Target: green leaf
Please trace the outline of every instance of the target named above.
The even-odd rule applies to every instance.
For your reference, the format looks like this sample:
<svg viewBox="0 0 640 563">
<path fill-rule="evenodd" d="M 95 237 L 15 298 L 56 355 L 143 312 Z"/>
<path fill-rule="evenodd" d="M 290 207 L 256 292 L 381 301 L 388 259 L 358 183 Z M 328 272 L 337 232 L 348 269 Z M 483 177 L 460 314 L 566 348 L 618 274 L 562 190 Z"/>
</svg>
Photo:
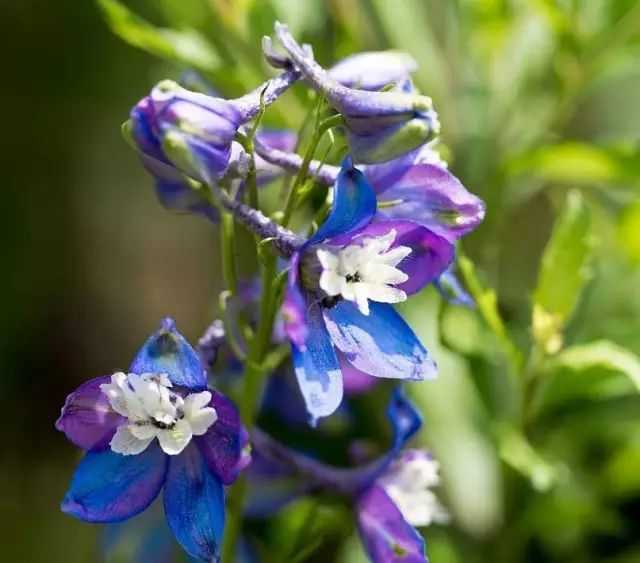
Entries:
<svg viewBox="0 0 640 563">
<path fill-rule="evenodd" d="M 507 165 L 507 171 L 511 174 L 525 174 L 547 182 L 579 186 L 589 186 L 605 184 L 640 184 L 640 168 L 638 162 L 639 151 L 636 145 L 619 145 L 603 147 L 576 142 L 566 142 L 555 145 L 542 147 L 513 159 Z"/>
<path fill-rule="evenodd" d="M 485 322 L 496 337 L 506 355 L 510 360 L 513 368 L 517 371 L 522 366 L 522 357 L 520 352 L 513 342 L 508 332 L 499 312 L 497 302 L 497 296 L 494 290 L 486 288 L 482 283 L 477 276 L 473 262 L 465 256 L 459 253 L 458 264 L 462 276 L 467 287 L 477 306 L 479 312 Z"/>
<path fill-rule="evenodd" d="M 601 340 L 586 344 L 569 347 L 559 354 L 554 360 L 554 365 L 581 371 L 593 368 L 602 368 L 626 375 L 640 393 L 640 358 L 631 351 L 608 340 Z"/>
<path fill-rule="evenodd" d="M 550 239 L 544 251 L 537 285 L 533 294 L 533 339 L 548 353 L 555 353 L 562 347 L 562 331 L 579 298 L 582 288 L 591 275 L 589 265 L 593 243 L 593 239 L 590 228 L 590 216 L 579 191 L 572 191 L 568 194 L 565 206 L 557 220 Z"/>
<path fill-rule="evenodd" d="M 209 42 L 198 31 L 188 28 L 178 30 L 156 27 L 138 16 L 117 0 L 98 0 L 98 4 L 102 11 L 111 30 L 127 43 L 159 57 L 182 65 L 186 65 L 206 72 L 215 70 L 219 62 L 219 57 Z"/>
<path fill-rule="evenodd" d="M 499 451 L 501 459 L 508 465 L 530 480 L 533 487 L 538 491 L 548 491 L 558 480 L 558 469 L 540 456 L 522 433 L 512 428 L 504 428 L 500 434 L 500 444 Z"/>
</svg>

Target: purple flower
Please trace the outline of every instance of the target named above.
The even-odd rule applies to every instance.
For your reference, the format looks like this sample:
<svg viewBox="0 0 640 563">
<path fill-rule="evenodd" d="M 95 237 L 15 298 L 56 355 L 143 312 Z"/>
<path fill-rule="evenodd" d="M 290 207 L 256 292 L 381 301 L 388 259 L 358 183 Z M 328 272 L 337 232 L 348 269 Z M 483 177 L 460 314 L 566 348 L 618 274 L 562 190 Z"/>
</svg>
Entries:
<svg viewBox="0 0 640 563">
<path fill-rule="evenodd" d="M 333 207 L 326 221 L 318 230 L 292 257 L 283 308 L 285 330 L 291 342 L 294 367 L 313 425 L 320 418 L 332 414 L 341 402 L 343 391 L 340 363 L 334 347 L 343 355 L 344 359 L 360 371 L 376 377 L 417 380 L 435 377 L 435 364 L 418 338 L 391 306 L 436 280 L 453 259 L 454 249 L 450 242 L 418 223 L 406 220 L 372 221 L 376 214 L 376 196 L 362 174 L 346 159 L 336 182 Z"/>
<path fill-rule="evenodd" d="M 316 90 L 326 95 L 327 100 L 344 118 L 347 139 L 352 157 L 358 162 L 370 164 L 388 161 L 420 146 L 437 135 L 439 130 L 439 123 L 430 98 L 408 91 L 369 92 L 344 86 L 317 64 L 309 50 L 301 47 L 289 32 L 286 25 L 276 23 L 275 30 L 277 37 L 306 81 Z"/>
<path fill-rule="evenodd" d="M 369 91 L 377 91 L 392 85 L 401 86 L 418 67 L 417 62 L 407 53 L 396 51 L 379 51 L 377 52 L 362 52 L 344 58 L 329 69 L 328 73 L 330 77 L 346 87 Z"/>
<path fill-rule="evenodd" d="M 362 172 L 376 195 L 378 206 L 375 220 L 405 219 L 419 223 L 452 242 L 477 227 L 485 216 L 485 206 L 482 200 L 468 191 L 456 177 L 446 169 L 446 165 L 433 149 L 432 143 L 427 143 L 421 147 L 385 163 L 361 166 Z M 263 158 L 276 165 L 291 171 L 298 171 L 303 161 L 298 155 L 257 143 L 256 148 Z M 318 181 L 327 185 L 334 185 L 340 168 L 326 164 L 321 167 L 319 162 L 311 161 L 310 169 L 314 174 L 319 170 L 317 177 Z"/>
<path fill-rule="evenodd" d="M 369 464 L 349 469 L 329 466 L 281 445 L 259 430 L 254 431 L 253 443 L 259 464 L 249 473 L 250 483 L 257 479 L 261 485 L 251 502 L 262 510 L 278 510 L 286 503 L 313 490 L 325 490 L 345 496 L 352 503 L 358 530 L 368 554 L 374 563 L 423 563 L 427 562 L 424 540 L 415 527 L 427 526 L 433 522 L 446 523 L 450 518 L 431 489 L 439 484 L 438 465 L 428 452 L 421 450 L 402 450 L 421 427 L 421 418 L 415 407 L 404 395 L 400 387 L 395 387 L 387 408 L 387 414 L 391 423 L 393 436 L 392 443 L 384 455 Z M 300 485 L 285 480 L 287 475 L 300 477 Z M 286 482 L 289 486 L 276 489 L 275 482 Z M 267 499 L 260 498 L 266 491 Z"/>
<path fill-rule="evenodd" d="M 265 105 L 272 103 L 298 79 L 297 71 L 287 71 L 242 97 L 229 100 L 191 91 L 169 80 L 162 81 L 132 109 L 130 119 L 125 125 L 125 130 L 139 151 L 143 164 L 156 180 L 156 192 L 163 205 L 171 210 L 195 212 L 212 219 L 216 219 L 216 211 L 209 201 L 207 188 L 200 185 L 204 181 L 216 181 L 228 172 L 242 169 L 243 152 L 232 142 L 240 126 L 257 116 L 261 106 L 261 96 Z"/>
<path fill-rule="evenodd" d="M 86 451 L 61 506 L 63 511 L 87 522 L 119 522 L 138 514 L 149 506 L 164 485 L 164 506 L 168 524 L 177 540 L 190 555 L 209 561 L 217 560 L 224 526 L 224 485 L 232 484 L 247 461 L 243 453 L 247 440 L 235 406 L 219 392 L 207 389 L 206 376 L 197 353 L 176 330 L 173 320 L 165 318 L 160 329 L 152 334 L 136 356 L 128 372 L 99 377 L 82 385 L 68 397 L 56 425 L 75 444 Z"/>
</svg>

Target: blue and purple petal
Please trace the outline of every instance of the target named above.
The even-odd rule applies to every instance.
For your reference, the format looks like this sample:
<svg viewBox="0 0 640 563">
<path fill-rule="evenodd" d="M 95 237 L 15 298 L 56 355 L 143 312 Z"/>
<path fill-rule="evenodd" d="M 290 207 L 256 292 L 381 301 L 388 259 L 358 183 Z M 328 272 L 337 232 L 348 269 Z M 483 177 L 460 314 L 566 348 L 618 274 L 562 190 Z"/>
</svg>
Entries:
<svg viewBox="0 0 640 563">
<path fill-rule="evenodd" d="M 368 555 L 373 563 L 428 563 L 425 551 L 425 543 L 418 531 L 405 521 L 400 511 L 381 486 L 373 485 L 359 497 L 357 504 L 357 520 L 359 532 Z"/>
<path fill-rule="evenodd" d="M 209 468 L 220 480 L 225 485 L 231 485 L 237 478 L 239 473 L 250 460 L 242 460 L 243 452 L 247 439 L 246 433 L 242 427 L 239 414 L 234 404 L 222 394 L 216 391 L 211 391 L 212 397 L 209 406 L 215 409 L 218 417 L 216 421 L 204 435 L 193 437 L 202 456 Z"/>
<path fill-rule="evenodd" d="M 123 422 L 124 418 L 112 409 L 108 397 L 100 390 L 100 385 L 110 382 L 111 376 L 103 376 L 84 383 L 68 396 L 56 424 L 58 430 L 64 432 L 69 440 L 77 446 L 88 451 L 95 451 L 102 450 L 107 448 L 118 426 Z"/>
<path fill-rule="evenodd" d="M 206 388 L 206 374 L 197 353 L 176 329 L 174 320 L 166 317 L 162 322 L 160 329 L 151 335 L 135 357 L 129 371 L 138 374 L 149 373 L 166 374 L 173 385 L 197 390 Z"/>
<path fill-rule="evenodd" d="M 341 402 L 343 394 L 342 378 L 339 363 L 337 358 L 319 306 L 312 305 L 307 316 L 308 330 L 304 350 L 292 343 L 292 355 L 295 372 L 310 418 L 311 425 L 315 425 L 319 418 L 328 416 L 336 410 Z"/>
<path fill-rule="evenodd" d="M 61 507 L 62 511 L 86 522 L 99 523 L 118 522 L 139 514 L 151 504 L 158 494 L 165 480 L 168 458 L 157 444 L 152 444 L 141 453 L 133 456 L 126 456 L 115 453 L 109 449 L 98 452 L 87 452 L 74 473 L 70 488 L 63 500 Z"/>
<path fill-rule="evenodd" d="M 180 455 L 171 457 L 167 474 L 164 495 L 164 506 L 169 526 L 179 544 L 192 556 L 208 562 L 219 562 L 225 519 L 224 487 L 221 482 L 210 470 L 195 444 L 190 444 Z"/>
<path fill-rule="evenodd" d="M 436 371 L 435 363 L 410 327 L 390 305 L 376 302 L 370 302 L 370 312 L 368 316 L 363 315 L 353 303 L 343 300 L 331 308 L 323 310 L 324 319 L 333 344 L 344 354 L 345 358 L 359 370 L 367 374 L 377 377 L 408 380 L 435 379 Z"/>
</svg>

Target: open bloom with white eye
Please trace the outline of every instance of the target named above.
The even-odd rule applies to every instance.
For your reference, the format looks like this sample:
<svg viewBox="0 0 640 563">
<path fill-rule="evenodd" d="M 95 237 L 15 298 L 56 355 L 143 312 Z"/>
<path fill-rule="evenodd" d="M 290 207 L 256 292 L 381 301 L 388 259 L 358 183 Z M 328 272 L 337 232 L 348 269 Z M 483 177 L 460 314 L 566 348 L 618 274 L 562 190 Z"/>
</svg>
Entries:
<svg viewBox="0 0 640 563">
<path fill-rule="evenodd" d="M 362 314 L 369 315 L 369 300 L 386 303 L 396 303 L 405 301 L 408 294 L 394 286 L 405 282 L 410 277 L 396 266 L 412 252 L 411 248 L 403 246 L 390 247 L 396 238 L 397 232 L 392 228 L 387 234 L 377 238 L 364 238 L 360 244 L 349 245 L 335 252 L 325 249 L 317 249 L 317 255 L 323 269 L 319 281 L 320 288 L 331 297 L 339 296 L 355 303 Z"/>
<path fill-rule="evenodd" d="M 342 371 L 346 365 L 373 377 L 411 380 L 421 380 L 435 377 L 435 364 L 413 331 L 391 305 L 402 301 L 438 278 L 454 257 L 454 248 L 451 243 L 425 226 L 409 220 L 376 221 L 376 195 L 361 172 L 346 158 L 335 184 L 333 206 L 326 220 L 309 240 L 292 256 L 282 314 L 285 332 L 291 341 L 294 367 L 312 424 L 320 417 L 329 416 L 340 404 L 343 393 Z"/>
<path fill-rule="evenodd" d="M 400 511 L 407 522 L 413 526 L 422 527 L 433 523 L 444 524 L 450 522 L 450 516 L 431 489 L 440 484 L 439 471 L 439 463 L 431 457 L 429 453 L 423 450 L 408 450 L 397 460 L 393 463 L 389 469 L 378 481 Z"/>
<path fill-rule="evenodd" d="M 76 471 L 61 507 L 64 512 L 86 522 L 99 523 L 119 522 L 137 515 L 149 506 L 164 488 L 163 500 L 167 521 L 176 539 L 190 555 L 204 561 L 219 561 L 225 518 L 224 485 L 230 485 L 250 460 L 245 451 L 248 435 L 232 402 L 216 390 L 207 390 L 206 375 L 198 354 L 177 331 L 172 319 L 165 319 L 160 329 L 151 335 L 136 356 L 127 373 L 118 372 L 110 376 L 98 377 L 83 384 L 68 397 L 56 425 L 76 445 L 86 452 Z"/>
<path fill-rule="evenodd" d="M 171 390 L 172 384 L 166 375 L 146 373 L 140 375 L 133 373 L 126 375 L 122 371 L 111 375 L 111 383 L 101 384 L 100 389 L 108 396 L 112 409 L 127 419 L 127 423 L 118 427 L 110 443 L 111 448 L 114 452 L 126 455 L 138 454 L 145 450 L 156 437 L 161 447 L 167 455 L 179 455 L 194 437 L 204 435 L 217 418 L 216 410 L 209 406 L 212 396 L 209 391 L 188 394 L 184 398 Z"/>
</svg>

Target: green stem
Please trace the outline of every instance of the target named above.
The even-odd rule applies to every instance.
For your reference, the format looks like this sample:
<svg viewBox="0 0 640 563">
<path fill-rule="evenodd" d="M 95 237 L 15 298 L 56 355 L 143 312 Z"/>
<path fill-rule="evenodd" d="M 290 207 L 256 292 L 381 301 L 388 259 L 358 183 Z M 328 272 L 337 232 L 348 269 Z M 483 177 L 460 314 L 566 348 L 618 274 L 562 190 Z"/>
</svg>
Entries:
<svg viewBox="0 0 640 563">
<path fill-rule="evenodd" d="M 307 179 L 310 164 L 320 141 L 325 132 L 334 127 L 341 125 L 343 122 L 342 116 L 338 114 L 330 117 L 321 122 L 315 132 L 306 151 L 304 159 L 295 181 L 288 192 L 285 200 L 283 216 L 281 223 L 285 228 L 288 224 L 296 204 L 296 196 L 299 189 Z"/>
<path fill-rule="evenodd" d="M 261 266 L 262 292 L 262 299 L 260 307 L 260 318 L 255 335 L 251 342 L 249 349 L 242 380 L 243 386 L 238 405 L 241 418 L 248 431 L 252 430 L 258 410 L 261 393 L 261 386 L 265 370 L 264 361 L 268 354 L 271 344 L 271 337 L 277 306 L 277 291 L 276 276 L 277 256 L 271 252 L 265 259 Z M 243 475 L 234 486 L 228 498 L 227 509 L 228 514 L 225 537 L 222 553 L 222 562 L 227 563 L 234 563 L 238 543 L 242 526 L 244 501 L 247 487 L 245 474 Z"/>
<path fill-rule="evenodd" d="M 235 262 L 234 227 L 234 219 L 231 213 L 220 208 L 221 220 L 221 241 L 222 255 L 223 277 L 226 287 L 233 295 L 237 294 L 238 284 Z"/>
</svg>

